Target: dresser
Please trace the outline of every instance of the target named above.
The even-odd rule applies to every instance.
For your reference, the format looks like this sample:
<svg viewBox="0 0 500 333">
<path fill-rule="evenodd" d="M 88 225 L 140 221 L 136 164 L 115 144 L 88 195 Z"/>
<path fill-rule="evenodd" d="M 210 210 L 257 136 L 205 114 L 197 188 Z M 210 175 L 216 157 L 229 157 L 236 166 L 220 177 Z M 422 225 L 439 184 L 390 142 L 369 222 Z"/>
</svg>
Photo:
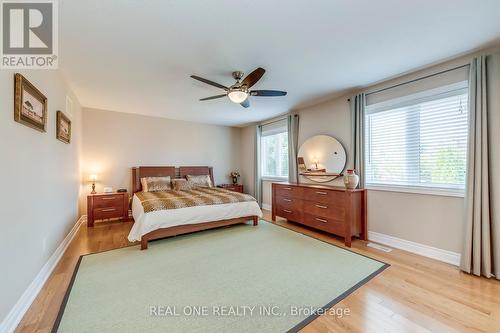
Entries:
<svg viewBox="0 0 500 333">
<path fill-rule="evenodd" d="M 88 227 L 93 227 L 95 220 L 118 218 L 122 219 L 122 221 L 128 221 L 128 204 L 129 200 L 127 192 L 122 192 L 120 193 L 109 193 L 91 194 L 87 196 L 87 223 Z"/>
<path fill-rule="evenodd" d="M 288 183 L 272 183 L 272 218 L 275 222 L 277 216 L 285 218 L 290 221 L 328 232 L 343 237 L 346 246 L 350 247 L 353 236 L 367 241 L 366 193 L 366 189 L 360 189 L 348 190 L 342 187 L 338 187 L 310 184 Z"/>
</svg>

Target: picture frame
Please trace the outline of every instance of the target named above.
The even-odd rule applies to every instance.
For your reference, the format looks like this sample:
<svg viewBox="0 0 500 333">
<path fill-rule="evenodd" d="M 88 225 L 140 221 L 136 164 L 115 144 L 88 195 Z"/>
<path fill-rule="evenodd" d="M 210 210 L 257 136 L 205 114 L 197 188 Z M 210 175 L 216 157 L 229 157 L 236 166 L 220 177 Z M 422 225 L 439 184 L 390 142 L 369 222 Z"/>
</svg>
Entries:
<svg viewBox="0 0 500 333">
<path fill-rule="evenodd" d="M 67 144 L 70 144 L 71 140 L 71 120 L 61 111 L 57 111 L 56 118 L 56 138 L 61 141 Z"/>
<path fill-rule="evenodd" d="M 43 93 L 42 93 L 22 75 L 17 72 L 14 76 L 14 120 L 24 125 L 42 132 L 46 132 L 47 118 L 48 114 L 47 103 L 47 99 Z"/>
</svg>

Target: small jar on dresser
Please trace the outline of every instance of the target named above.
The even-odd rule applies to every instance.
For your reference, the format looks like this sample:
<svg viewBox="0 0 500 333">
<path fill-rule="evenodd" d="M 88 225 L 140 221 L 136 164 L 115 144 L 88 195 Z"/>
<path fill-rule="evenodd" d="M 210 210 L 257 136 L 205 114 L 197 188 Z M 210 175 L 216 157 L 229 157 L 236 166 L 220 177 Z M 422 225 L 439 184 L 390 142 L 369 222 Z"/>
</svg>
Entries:
<svg viewBox="0 0 500 333">
<path fill-rule="evenodd" d="M 367 232 L 366 189 L 346 189 L 342 187 L 337 187 L 311 184 L 289 183 L 272 183 L 272 219 L 276 222 L 276 216 L 284 217 L 288 220 L 343 237 L 345 245 L 350 247 L 353 236 L 358 237 L 363 240 L 367 240 Z"/>
<path fill-rule="evenodd" d="M 123 221 L 128 221 L 128 206 L 129 200 L 127 192 L 115 193 L 107 193 L 89 194 L 87 197 L 87 223 L 88 227 L 93 227 L 95 220 L 112 219 L 119 218 Z"/>
</svg>

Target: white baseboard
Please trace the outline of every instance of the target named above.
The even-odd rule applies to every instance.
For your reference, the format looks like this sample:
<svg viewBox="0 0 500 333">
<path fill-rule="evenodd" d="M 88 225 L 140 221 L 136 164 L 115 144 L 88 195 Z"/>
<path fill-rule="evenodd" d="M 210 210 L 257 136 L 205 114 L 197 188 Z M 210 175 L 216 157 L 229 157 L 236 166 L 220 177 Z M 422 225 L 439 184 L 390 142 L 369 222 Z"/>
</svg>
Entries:
<svg viewBox="0 0 500 333">
<path fill-rule="evenodd" d="M 11 310 L 0 324 L 0 332 L 5 333 L 10 333 L 14 331 L 28 309 L 37 296 L 59 261 L 80 227 L 86 220 L 86 216 L 82 215 L 58 247 L 54 252 L 22 295 Z"/>
<path fill-rule="evenodd" d="M 457 266 L 459 266 L 460 260 L 460 254 L 455 252 L 449 251 L 418 243 L 406 240 L 383 234 L 371 231 L 368 231 L 368 239 L 371 241 L 389 246 L 434 259 Z"/>
<path fill-rule="evenodd" d="M 263 209 L 271 211 L 272 210 L 272 206 L 269 204 L 264 204 L 263 202 L 262 207 Z"/>
</svg>

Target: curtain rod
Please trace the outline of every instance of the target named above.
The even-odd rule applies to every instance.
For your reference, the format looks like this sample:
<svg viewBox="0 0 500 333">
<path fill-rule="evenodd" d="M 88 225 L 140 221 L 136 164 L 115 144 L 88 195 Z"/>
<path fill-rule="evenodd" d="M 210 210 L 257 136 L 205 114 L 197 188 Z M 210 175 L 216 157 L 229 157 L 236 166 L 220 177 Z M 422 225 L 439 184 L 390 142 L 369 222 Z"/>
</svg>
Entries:
<svg viewBox="0 0 500 333">
<path fill-rule="evenodd" d="M 377 90 L 366 93 L 365 96 L 381 92 L 401 86 L 432 77 L 446 73 L 452 71 L 462 68 L 470 66 L 469 64 L 466 64 L 458 66 L 438 72 L 421 77 L 408 81 L 397 84 L 387 87 L 382 88 Z M 350 101 L 350 98 L 347 100 Z"/>
<path fill-rule="evenodd" d="M 260 123 L 257 125 L 262 126 L 267 125 L 282 121 L 286 119 L 287 119 L 288 115 L 285 115 L 284 117 L 274 120 L 267 122 Z"/>
</svg>

